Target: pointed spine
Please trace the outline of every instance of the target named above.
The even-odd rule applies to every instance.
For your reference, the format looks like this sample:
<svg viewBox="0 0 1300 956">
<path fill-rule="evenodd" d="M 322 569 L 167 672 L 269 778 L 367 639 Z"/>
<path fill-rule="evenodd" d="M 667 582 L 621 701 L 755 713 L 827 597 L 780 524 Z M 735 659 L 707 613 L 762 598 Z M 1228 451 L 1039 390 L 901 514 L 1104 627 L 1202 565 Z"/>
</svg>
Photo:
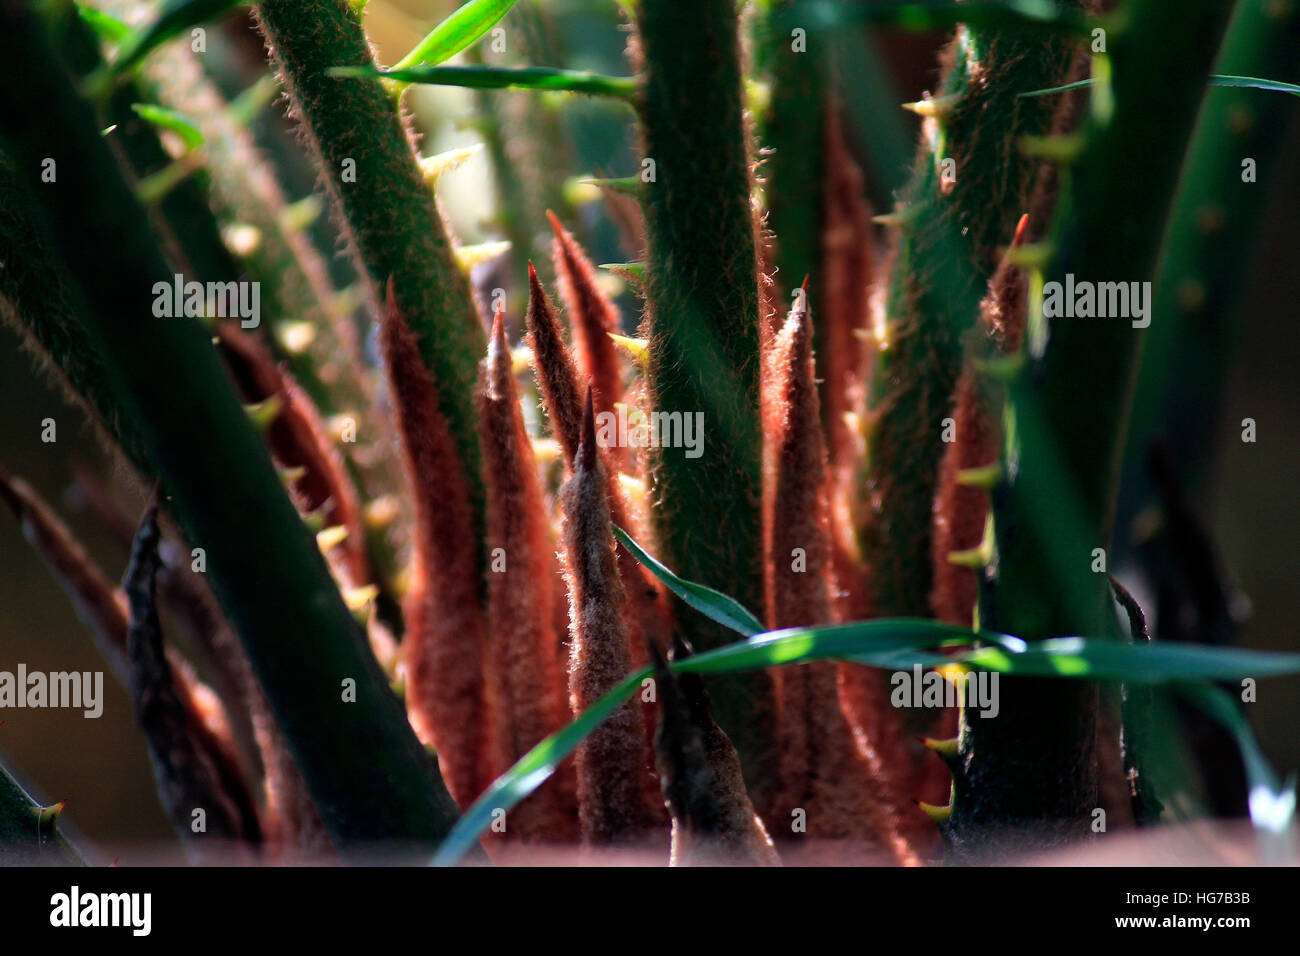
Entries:
<svg viewBox="0 0 1300 956">
<path fill-rule="evenodd" d="M 414 562 L 412 581 L 405 603 L 407 632 L 403 643 L 409 717 L 421 739 L 435 748 L 451 795 L 464 807 L 490 783 L 491 752 L 483 684 L 483 627 L 478 566 L 479 544 L 468 487 L 458 446 L 437 401 L 437 387 L 424 361 L 394 295 L 390 296 L 381 332 L 384 359 L 415 504 Z"/>
<path fill-rule="evenodd" d="M 925 830 L 908 800 L 906 763 L 868 762 L 858 747 L 840 703 L 838 665 L 824 661 L 783 669 L 777 678 L 781 751 L 781 794 L 772 817 L 774 833 L 797 848 L 800 836 L 789 831 L 794 811 L 804 810 L 809 841 L 853 840 L 855 853 L 885 853 L 898 863 L 917 864 L 921 857 L 912 845 Z M 812 324 L 805 305 L 794 308 L 773 345 L 768 409 L 766 464 L 769 626 L 779 628 L 824 624 L 834 620 L 831 598 L 833 586 L 827 500 L 828 473 L 814 369 Z M 897 744 L 902 733 L 896 722 L 878 728 Z M 883 751 L 885 740 L 873 739 L 871 745 Z"/>
<path fill-rule="evenodd" d="M 554 626 L 554 582 L 558 571 L 535 464 L 521 412 L 501 310 L 496 311 L 486 360 L 479 375 L 478 406 L 486 478 L 489 559 L 485 676 L 495 740 L 494 775 L 505 771 L 544 737 L 567 722 L 566 692 Z M 566 842 L 575 836 L 571 768 L 566 763 L 548 783 L 510 814 L 506 837 L 532 841 Z M 505 566 L 497 565 L 498 549 Z"/>
<path fill-rule="evenodd" d="M 565 575 L 568 586 L 570 613 L 569 694 L 572 713 L 581 713 L 632 671 L 624 623 L 625 591 L 618 574 L 611 528 L 605 471 L 597 450 L 593 407 L 589 393 L 583 424 L 583 430 L 571 477 L 561 489 Z M 582 742 L 577 751 L 578 796 L 581 837 L 584 844 L 638 843 L 647 839 L 656 825 L 645 803 L 647 770 L 641 718 L 630 701 L 617 710 Z"/>
<path fill-rule="evenodd" d="M 592 385 L 597 413 L 611 411 L 616 403 L 623 400 L 622 371 L 619 356 L 609 334 L 622 332 L 620 316 L 615 305 L 598 285 L 594 269 L 582 248 L 554 214 L 548 211 L 548 217 L 554 234 L 553 257 L 559 290 L 569 316 L 579 370 Z"/>
</svg>

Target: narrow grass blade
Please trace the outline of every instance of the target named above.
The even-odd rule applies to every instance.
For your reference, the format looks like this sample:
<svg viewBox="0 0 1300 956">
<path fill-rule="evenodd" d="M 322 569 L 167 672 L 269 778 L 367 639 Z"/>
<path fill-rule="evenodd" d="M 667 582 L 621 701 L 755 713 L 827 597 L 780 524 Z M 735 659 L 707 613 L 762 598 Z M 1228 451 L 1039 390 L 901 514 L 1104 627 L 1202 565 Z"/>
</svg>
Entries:
<svg viewBox="0 0 1300 956">
<path fill-rule="evenodd" d="M 102 40 L 111 43 L 120 43 L 133 32 L 131 27 L 124 22 L 108 14 L 83 3 L 76 3 L 76 8 L 81 19 L 87 23 Z"/>
<path fill-rule="evenodd" d="M 1300 673 L 1300 654 L 1265 652 L 1246 649 L 1184 644 L 1123 644 L 1106 640 L 1091 640 L 1079 637 L 1063 637 L 1023 644 L 998 647 L 984 646 L 956 656 L 953 660 L 971 666 L 1013 675 L 1078 678 L 1087 680 L 1153 684 L 1264 677 Z"/>
<path fill-rule="evenodd" d="M 111 74 L 119 77 L 136 66 L 155 49 L 162 44 L 197 25 L 217 19 L 240 4 L 240 0 L 168 0 L 160 7 L 157 17 L 147 26 L 135 32 L 131 38 L 124 41 L 123 48 L 111 67 Z"/>
<path fill-rule="evenodd" d="M 633 77 L 611 76 L 591 72 L 540 67 L 516 68 L 499 68 L 475 65 L 458 67 L 429 66 L 381 71 L 371 66 L 334 68 L 329 72 L 335 76 L 382 77 L 402 83 L 453 86 L 480 89 L 519 89 L 539 91 L 557 91 L 610 97 L 627 100 L 636 94 L 636 81 Z"/>
<path fill-rule="evenodd" d="M 403 58 L 396 65 L 394 69 L 400 71 L 421 65 L 438 65 L 468 47 L 489 31 L 514 5 L 515 0 L 470 0 L 441 22 Z"/>
<path fill-rule="evenodd" d="M 1227 692 L 1216 686 L 1195 685 L 1180 689 L 1182 693 L 1224 727 L 1234 738 L 1240 751 L 1250 789 L 1249 803 L 1252 825 L 1267 833 L 1286 833 L 1295 826 L 1296 782 L 1294 774 L 1284 784 L 1280 783 L 1258 744 L 1248 722 Z"/>
<path fill-rule="evenodd" d="M 909 31 L 941 31 L 963 24 L 978 28 L 1034 29 L 1086 34 L 1094 21 L 1047 0 L 1003 0 L 999 2 L 942 2 L 884 3 L 866 2 L 846 3 L 827 0 L 810 0 L 792 6 L 779 22 L 792 27 L 811 24 L 813 29 L 827 31 L 853 24 L 877 24 Z"/>
<path fill-rule="evenodd" d="M 1211 85 L 1223 87 L 1241 87 L 1288 93 L 1292 95 L 1300 95 L 1300 85 L 1279 81 L 1245 76 L 1217 74 L 1211 76 Z"/>
<path fill-rule="evenodd" d="M 760 633 L 765 629 L 760 621 L 748 610 L 736 600 L 709 587 L 680 578 L 642 548 L 622 529 L 614 526 L 614 535 L 636 558 L 644 566 L 667 587 L 687 604 L 711 619 L 747 637 Z M 697 661 L 706 655 L 701 655 L 692 659 Z"/>
<path fill-rule="evenodd" d="M 1245 76 L 1222 74 L 1210 74 L 1209 85 L 1219 87 L 1253 88 L 1267 91 L 1287 93 L 1293 95 L 1300 95 L 1300 85 L 1274 80 Z M 1019 94 L 1020 97 L 1034 97 L 1055 94 L 1089 86 L 1096 82 L 1092 77 L 1065 85 L 1031 91 Z"/>
<path fill-rule="evenodd" d="M 518 804 L 551 776 L 557 765 L 577 747 L 585 737 L 632 695 L 651 671 L 647 667 L 632 674 L 598 700 L 571 723 L 540 742 L 495 782 L 465 811 L 439 848 L 433 863 L 440 866 L 454 864 L 469 850 L 492 822 L 494 812 L 499 809 L 507 811 Z"/>
</svg>

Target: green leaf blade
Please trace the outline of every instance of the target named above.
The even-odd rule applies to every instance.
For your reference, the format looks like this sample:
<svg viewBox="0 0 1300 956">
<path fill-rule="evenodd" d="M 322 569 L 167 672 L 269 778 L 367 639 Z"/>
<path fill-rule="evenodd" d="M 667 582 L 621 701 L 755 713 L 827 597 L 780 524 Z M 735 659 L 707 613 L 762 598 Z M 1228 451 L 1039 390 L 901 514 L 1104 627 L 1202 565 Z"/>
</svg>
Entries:
<svg viewBox="0 0 1300 956">
<path fill-rule="evenodd" d="M 404 57 L 395 65 L 394 70 L 401 71 L 420 65 L 436 66 L 473 44 L 492 28 L 513 6 L 516 0 L 469 0 L 440 23 Z"/>
<path fill-rule="evenodd" d="M 685 603 L 715 621 L 747 637 L 763 632 L 765 628 L 755 615 L 731 597 L 706 586 L 680 578 L 673 572 L 648 553 L 621 528 L 614 526 L 615 537 L 628 549 L 639 562 Z"/>
</svg>

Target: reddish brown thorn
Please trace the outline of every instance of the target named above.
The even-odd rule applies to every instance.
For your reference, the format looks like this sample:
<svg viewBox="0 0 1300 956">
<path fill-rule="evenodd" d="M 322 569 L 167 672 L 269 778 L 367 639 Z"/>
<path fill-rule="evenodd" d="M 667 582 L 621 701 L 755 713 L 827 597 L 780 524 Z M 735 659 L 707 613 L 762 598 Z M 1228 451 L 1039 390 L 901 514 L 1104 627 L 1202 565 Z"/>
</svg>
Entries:
<svg viewBox="0 0 1300 956">
<path fill-rule="evenodd" d="M 615 346 L 608 333 L 621 333 L 621 321 L 617 308 L 597 283 L 595 271 L 581 247 L 549 209 L 547 215 L 555 236 L 553 255 L 560 295 L 568 311 L 579 371 L 595 388 L 597 410 L 610 411 L 623 397 L 621 362 Z"/>
<path fill-rule="evenodd" d="M 582 413 L 580 377 L 562 335 L 551 304 L 530 261 L 529 266 L 529 301 L 525 319 L 537 375 L 551 427 L 564 453 L 567 464 L 572 466 L 579 440 Z"/>
<path fill-rule="evenodd" d="M 590 400 L 579 432 L 584 436 L 575 455 L 573 475 L 561 490 L 564 565 L 570 605 L 570 655 L 569 676 L 570 708 L 575 714 L 585 710 L 632 670 L 624 621 L 626 595 L 617 570 L 610 520 L 605 472 L 596 449 L 594 416 Z M 582 839 L 585 844 L 640 842 L 647 838 L 656 824 L 645 799 L 648 780 L 642 719 L 634 703 L 628 701 L 587 737 L 577 751 L 579 815 Z"/>
<path fill-rule="evenodd" d="M 483 446 L 489 562 L 485 671 L 486 694 L 496 747 L 493 774 L 503 772 L 546 736 L 568 721 L 567 696 L 555 629 L 554 586 L 557 564 L 531 446 L 522 417 L 501 310 L 496 311 L 487 357 L 481 369 L 478 396 L 480 431 Z M 531 842 L 565 842 L 576 838 L 576 812 L 572 763 L 565 762 L 555 776 L 510 814 L 505 837 Z"/>
<path fill-rule="evenodd" d="M 480 541 L 470 501 L 467 476 L 451 431 L 438 405 L 435 383 L 421 356 L 418 343 L 397 306 L 390 280 L 381 336 L 383 355 L 415 505 L 414 568 L 405 608 L 407 631 L 403 642 L 408 712 L 418 735 L 437 750 L 443 774 L 452 796 L 464 807 L 491 782 L 490 741 L 483 686 L 483 623 L 480 602 Z"/>
<path fill-rule="evenodd" d="M 831 616 L 830 546 L 827 507 L 827 466 L 813 360 L 811 323 L 803 294 L 774 341 L 766 421 L 766 521 L 769 558 L 766 563 L 768 576 L 769 624 L 773 628 L 827 623 Z"/>
</svg>

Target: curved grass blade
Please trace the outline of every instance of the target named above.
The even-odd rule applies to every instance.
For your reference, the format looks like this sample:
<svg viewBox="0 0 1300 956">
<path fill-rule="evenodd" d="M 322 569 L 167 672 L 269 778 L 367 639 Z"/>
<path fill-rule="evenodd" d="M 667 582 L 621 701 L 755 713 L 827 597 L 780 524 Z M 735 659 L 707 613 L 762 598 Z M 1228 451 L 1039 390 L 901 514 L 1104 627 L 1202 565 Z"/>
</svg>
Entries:
<svg viewBox="0 0 1300 956">
<path fill-rule="evenodd" d="M 419 65 L 436 66 L 468 47 L 490 30 L 514 6 L 515 0 L 469 0 L 441 22 L 395 65 L 394 71 L 403 71 Z"/>
<path fill-rule="evenodd" d="M 75 6 L 80 17 L 104 41 L 115 44 L 120 43 L 133 32 L 129 25 L 105 12 L 96 9 L 79 1 Z"/>
<path fill-rule="evenodd" d="M 538 91 L 559 91 L 629 100 L 636 94 L 636 81 L 634 77 L 612 76 L 585 71 L 559 69 L 543 67 L 503 68 L 475 65 L 450 67 L 428 66 L 382 71 L 370 66 L 332 68 L 329 73 L 334 76 L 380 77 L 401 83 L 452 86 L 479 89 L 520 89 Z"/>
<path fill-rule="evenodd" d="M 631 674 L 566 726 L 542 740 L 505 773 L 500 776 L 461 816 L 439 848 L 432 862 L 436 866 L 454 865 L 467 852 L 490 825 L 497 810 L 509 811 L 549 778 L 561 761 L 576 749 L 583 739 L 635 692 L 643 679 L 652 673 L 648 667 Z"/>
<path fill-rule="evenodd" d="M 1209 85 L 1219 87 L 1252 88 L 1275 92 L 1281 92 L 1300 96 L 1300 85 L 1274 80 L 1245 76 L 1222 74 L 1210 74 Z M 1031 91 L 1019 94 L 1020 97 L 1035 97 L 1059 93 L 1089 86 L 1095 82 L 1094 78 L 1089 78 L 1060 86 Z"/>
<path fill-rule="evenodd" d="M 180 138 L 188 150 L 202 145 L 204 141 L 203 134 L 192 119 L 174 110 L 154 104 L 134 103 L 131 107 L 134 112 L 151 124 L 174 133 Z"/>
<path fill-rule="evenodd" d="M 676 672 L 714 673 L 743 671 L 827 658 L 840 658 L 885 667 L 910 666 L 914 663 L 942 662 L 946 658 L 936 655 L 907 655 L 908 650 L 957 643 L 968 643 L 976 635 L 963 629 L 926 620 L 886 619 L 816 629 L 792 629 L 764 634 L 752 640 L 729 645 L 668 664 Z M 509 811 L 545 781 L 582 740 L 639 688 L 643 679 L 652 674 L 650 667 L 634 672 L 566 726 L 543 740 L 493 783 L 462 815 L 437 851 L 433 865 L 454 865 L 492 823 L 495 811 Z M 615 529 L 620 538 L 642 562 L 653 560 L 626 535 Z M 670 588 L 681 580 L 658 565 L 670 578 L 662 578 Z M 649 562 L 646 566 L 659 573 Z"/>
<path fill-rule="evenodd" d="M 983 669 L 1020 676 L 1079 678 L 1087 680 L 1153 684 L 1264 677 L 1300 673 L 1300 654 L 1269 652 L 1201 645 L 1177 644 L 1126 644 L 1105 640 L 1091 640 L 1079 637 L 1062 637 L 1025 644 L 1018 642 L 1001 646 L 984 646 L 953 656 L 952 661 Z"/>
<path fill-rule="evenodd" d="M 749 638 L 764 631 L 763 625 L 748 609 L 732 598 L 704 585 L 682 579 L 639 546 L 622 528 L 614 526 L 614 533 L 619 542 L 628 549 L 639 562 L 685 603 L 715 621 Z"/>
<path fill-rule="evenodd" d="M 168 0 L 161 7 L 157 16 L 149 25 L 134 32 L 133 37 L 125 41 L 123 48 L 109 70 L 111 76 L 118 77 L 135 67 L 157 47 L 192 27 L 219 18 L 244 0 Z"/>
<path fill-rule="evenodd" d="M 804 629 L 798 628 L 768 632 L 669 664 L 674 672 L 727 673 L 830 659 L 889 669 L 957 663 L 1013 675 L 1156 683 L 1235 678 L 1245 674 L 1264 676 L 1300 672 L 1300 654 L 1277 654 L 1199 646 L 1120 645 L 1110 641 L 1060 638 L 1030 644 L 1011 636 L 970 630 L 925 619 L 896 618 Z M 632 674 L 564 728 L 543 740 L 500 778 L 460 818 L 438 851 L 434 865 L 453 865 L 492 823 L 494 811 L 511 809 L 543 783 L 586 736 L 631 695 L 651 672 L 648 668 Z M 1208 709 L 1238 738 L 1252 783 L 1252 792 L 1263 786 L 1275 806 L 1279 789 L 1244 720 L 1228 702 L 1200 693 L 1207 688 L 1189 684 L 1184 691 L 1204 697 Z M 935 653 L 929 649 L 970 644 L 974 639 L 990 643 L 954 657 Z M 652 560 L 626 534 L 615 531 L 637 557 Z M 659 565 L 670 588 L 680 580 Z"/>
<path fill-rule="evenodd" d="M 1260 89 L 1268 91 L 1288 93 L 1292 95 L 1300 95 L 1300 85 L 1273 80 L 1245 76 L 1216 74 L 1211 76 L 1211 85 L 1223 87 L 1239 87 Z"/>
<path fill-rule="evenodd" d="M 910 32 L 942 31 L 963 24 L 978 28 L 1018 28 L 1086 34 L 1098 21 L 1061 8 L 1048 0 L 1003 0 L 999 2 L 876 3 L 872 2 L 845 3 L 828 0 L 813 0 L 793 5 L 778 22 L 791 27 L 811 25 L 813 29 L 825 31 L 853 24 L 868 24 L 889 26 Z"/>
<path fill-rule="evenodd" d="M 1227 692 L 1214 685 L 1193 685 L 1179 689 L 1182 693 L 1224 727 L 1234 738 L 1240 751 L 1250 789 L 1249 805 L 1252 824 L 1256 829 L 1271 834 L 1287 833 L 1295 826 L 1296 782 L 1294 774 L 1284 784 L 1280 783 L 1258 744 L 1248 722 Z M 1294 849 L 1288 846 L 1292 855 Z"/>
</svg>

